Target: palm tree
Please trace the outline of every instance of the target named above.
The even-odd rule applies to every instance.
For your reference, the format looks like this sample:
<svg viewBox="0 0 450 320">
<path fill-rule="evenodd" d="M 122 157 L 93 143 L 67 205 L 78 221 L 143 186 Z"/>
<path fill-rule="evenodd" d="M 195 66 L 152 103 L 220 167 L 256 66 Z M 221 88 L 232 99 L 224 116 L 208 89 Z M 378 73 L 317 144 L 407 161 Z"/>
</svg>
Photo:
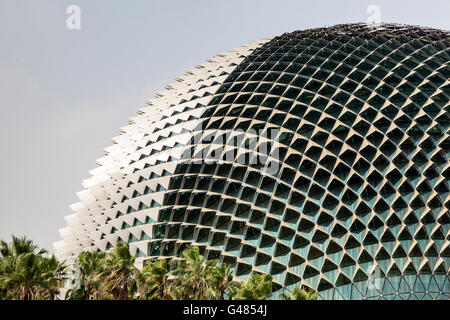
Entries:
<svg viewBox="0 0 450 320">
<path fill-rule="evenodd" d="M 3 281 L 4 275 L 9 273 L 10 271 L 11 273 L 12 265 L 12 259 L 9 257 L 5 257 L 1 256 L 0 259 L 0 300 L 8 299 L 7 298 L 7 290 L 2 283 Z"/>
<path fill-rule="evenodd" d="M 38 270 L 37 256 L 32 253 L 23 253 L 17 256 L 13 256 L 11 251 L 3 258 L 4 266 L 4 270 L 0 278 L 0 287 L 6 291 L 6 299 L 23 300 L 29 300 L 34 298 L 34 293 L 33 288 L 38 285 L 39 279 L 37 278 Z"/>
<path fill-rule="evenodd" d="M 146 264 L 140 273 L 137 282 L 139 294 L 139 298 L 147 300 L 150 299 L 162 299 L 166 298 L 167 294 L 168 277 L 169 275 L 168 265 L 166 260 L 157 260 Z"/>
<path fill-rule="evenodd" d="M 60 262 L 53 256 L 49 257 L 45 255 L 47 250 L 39 250 L 39 247 L 25 237 L 20 238 L 13 236 L 10 245 L 4 241 L 0 241 L 0 252 L 1 256 L 0 263 L 0 293 L 2 299 L 17 299 L 21 300 L 40 299 L 54 299 L 58 294 L 66 275 L 66 266 Z"/>
<path fill-rule="evenodd" d="M 172 288 L 175 296 L 179 299 L 197 300 L 214 299 L 217 292 L 215 285 L 214 286 L 213 272 L 218 262 L 217 260 L 206 260 L 204 256 L 200 255 L 198 247 L 187 247 L 181 254 L 181 260 L 175 261 L 177 267 L 172 271 L 175 278 L 172 284 Z"/>
<path fill-rule="evenodd" d="M 67 281 L 67 267 L 64 262 L 60 262 L 53 254 L 51 257 L 41 257 L 39 266 L 41 271 L 41 287 L 39 291 L 39 295 L 44 299 L 50 300 L 54 300 L 60 292 L 60 290 L 63 286 L 66 279 Z"/>
<path fill-rule="evenodd" d="M 126 300 L 133 294 L 136 288 L 135 286 L 135 282 L 138 272 L 137 268 L 133 265 L 136 257 L 131 255 L 128 243 L 124 242 L 118 242 L 115 248 L 109 253 L 104 261 L 102 269 L 97 278 L 101 281 L 102 298 L 111 298 L 115 300 Z"/>
<path fill-rule="evenodd" d="M 47 250 L 43 249 L 39 250 L 39 247 L 33 243 L 33 241 L 28 239 L 24 236 L 20 238 L 13 235 L 12 238 L 11 245 L 1 239 L 0 244 L 0 254 L 4 257 L 10 257 L 17 256 L 23 253 L 33 253 L 41 255 L 47 253 Z"/>
<path fill-rule="evenodd" d="M 284 292 L 279 296 L 284 300 L 317 300 L 318 296 L 311 288 L 309 291 L 304 290 L 306 289 L 295 288 L 291 290 L 286 292 Z"/>
<path fill-rule="evenodd" d="M 58 261 L 54 256 L 49 258 L 29 252 L 27 253 L 22 253 L 16 257 L 8 257 L 9 265 L 6 269 L 8 271 L 0 276 L 0 287 L 6 290 L 6 298 L 11 299 L 23 300 L 44 299 L 54 299 L 59 292 L 65 277 L 65 272 L 66 266 Z"/>
<path fill-rule="evenodd" d="M 106 253 L 94 251 L 95 252 L 85 251 L 80 254 L 74 264 L 72 273 L 74 277 L 72 281 L 73 288 L 69 289 L 66 295 L 66 299 L 77 300 L 90 300 L 92 299 L 97 300 L 100 296 L 100 281 L 98 275 L 101 273 Z"/>
<path fill-rule="evenodd" d="M 244 283 L 242 287 L 238 292 L 236 299 L 241 300 L 265 300 L 269 298 L 272 294 L 272 276 L 268 274 L 258 274 L 254 273 L 247 282 Z"/>
<path fill-rule="evenodd" d="M 235 293 L 235 289 L 237 282 L 233 280 L 232 270 L 230 265 L 226 264 L 222 264 L 215 267 L 212 272 L 212 276 L 213 282 L 216 288 L 219 293 L 219 300 L 224 300 L 226 295 L 231 298 Z"/>
</svg>

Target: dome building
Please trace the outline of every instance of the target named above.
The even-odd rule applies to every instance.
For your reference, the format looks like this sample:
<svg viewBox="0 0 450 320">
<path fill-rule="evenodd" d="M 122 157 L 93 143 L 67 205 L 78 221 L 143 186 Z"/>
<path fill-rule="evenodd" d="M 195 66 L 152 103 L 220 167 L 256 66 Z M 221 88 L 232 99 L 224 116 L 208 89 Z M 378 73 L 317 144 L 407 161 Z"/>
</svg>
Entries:
<svg viewBox="0 0 450 320">
<path fill-rule="evenodd" d="M 449 194 L 450 156 L 450 37 L 447 31 L 405 25 L 385 24 L 375 27 L 364 24 L 345 24 L 331 27 L 297 31 L 250 44 L 219 55 L 184 75 L 147 103 L 121 132 L 84 185 L 85 190 L 79 193 L 80 202 L 72 206 L 74 213 L 66 218 L 69 227 L 61 230 L 62 240 L 55 244 L 57 256 L 70 262 L 83 250 L 108 250 L 119 241 L 128 241 L 140 264 L 149 259 L 172 259 L 189 244 L 198 246 L 206 257 L 231 264 L 237 277 L 244 280 L 254 272 L 271 273 L 275 291 L 300 286 L 316 289 L 322 299 L 448 299 L 450 295 L 450 198 Z"/>
</svg>

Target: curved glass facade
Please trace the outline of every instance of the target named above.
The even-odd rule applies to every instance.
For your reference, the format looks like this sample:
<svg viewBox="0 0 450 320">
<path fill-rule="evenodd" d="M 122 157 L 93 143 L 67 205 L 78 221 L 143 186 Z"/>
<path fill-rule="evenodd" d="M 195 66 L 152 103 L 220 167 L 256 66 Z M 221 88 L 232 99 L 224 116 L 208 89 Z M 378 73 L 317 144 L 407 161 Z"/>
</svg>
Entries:
<svg viewBox="0 0 450 320">
<path fill-rule="evenodd" d="M 237 278 L 246 279 L 254 272 L 271 273 L 276 291 L 301 286 L 315 289 L 323 299 L 446 299 L 450 296 L 449 197 L 450 114 L 450 39 L 449 32 L 410 26 L 384 24 L 374 29 L 361 23 L 285 33 L 259 45 L 239 63 L 217 88 L 199 115 L 168 182 L 147 246 L 146 259 L 175 257 L 188 244 L 199 246 L 205 255 L 233 265 Z"/>
</svg>

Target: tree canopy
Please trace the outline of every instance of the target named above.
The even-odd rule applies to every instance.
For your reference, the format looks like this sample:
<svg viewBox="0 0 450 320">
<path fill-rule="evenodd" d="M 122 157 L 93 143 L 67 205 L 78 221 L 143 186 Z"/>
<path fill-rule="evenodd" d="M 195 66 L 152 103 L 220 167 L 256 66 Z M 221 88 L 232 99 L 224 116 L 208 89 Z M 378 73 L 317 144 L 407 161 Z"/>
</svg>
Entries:
<svg viewBox="0 0 450 320">
<path fill-rule="evenodd" d="M 200 252 L 199 247 L 187 246 L 177 259 L 146 261 L 141 271 L 135 267 L 136 256 L 131 254 L 128 243 L 120 242 L 108 252 L 86 251 L 81 253 L 72 265 L 68 266 L 25 237 L 20 238 L 13 236 L 11 242 L 0 241 L 0 299 L 25 300 L 45 299 L 92 300 L 108 299 L 117 300 L 137 299 L 144 300 L 232 300 L 263 300 L 272 298 L 272 275 L 253 273 L 247 281 L 242 281 L 233 276 L 233 270 L 230 265 L 214 260 L 208 260 Z M 297 288 L 281 294 L 280 298 L 287 300 L 316 300 L 318 295 L 314 292 Z M 63 288 L 67 289 L 64 297 L 61 293 Z"/>
</svg>

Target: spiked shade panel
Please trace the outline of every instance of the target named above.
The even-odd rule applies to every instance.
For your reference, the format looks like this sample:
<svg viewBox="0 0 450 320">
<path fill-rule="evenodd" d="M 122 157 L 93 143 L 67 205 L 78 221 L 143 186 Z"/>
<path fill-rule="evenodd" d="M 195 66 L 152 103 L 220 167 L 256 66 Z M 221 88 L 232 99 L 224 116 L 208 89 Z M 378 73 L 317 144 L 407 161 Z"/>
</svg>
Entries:
<svg viewBox="0 0 450 320">
<path fill-rule="evenodd" d="M 164 193 L 168 187 L 170 176 L 174 171 L 191 132 L 212 96 L 237 65 L 253 50 L 265 41 L 258 41 L 216 56 L 205 63 L 197 65 L 195 69 L 188 71 L 174 82 L 168 85 L 144 106 L 138 110 L 138 115 L 129 119 L 129 124 L 121 128 L 121 135 L 113 139 L 114 144 L 105 149 L 105 156 L 97 161 L 100 166 L 90 172 L 92 176 L 83 183 L 85 189 L 77 194 L 81 201 L 72 205 L 73 214 L 66 217 L 68 226 L 60 231 L 62 240 L 54 244 L 56 255 L 70 263 L 84 250 L 109 250 L 119 241 L 129 242 L 132 253 L 139 256 L 141 261 L 147 254 L 147 245 L 152 236 L 152 225 L 158 218 L 158 213 L 163 200 Z"/>
<path fill-rule="evenodd" d="M 246 280 L 254 271 L 273 274 L 275 290 L 284 290 L 300 285 L 317 290 L 323 299 L 446 299 L 450 296 L 449 261 L 450 213 L 449 179 L 450 41 L 449 32 L 419 27 L 387 24 L 372 28 L 364 24 L 351 24 L 289 33 L 256 44 L 240 56 L 239 60 L 210 92 L 187 132 L 175 161 L 162 160 L 161 168 L 169 168 L 160 198 L 152 198 L 158 205 L 148 227 L 148 240 L 139 238 L 144 227 L 131 227 L 138 214 L 146 215 L 147 209 L 139 208 L 141 196 L 131 197 L 134 187 L 124 185 L 141 177 L 144 163 L 149 163 L 149 172 L 159 166 L 145 156 L 133 163 L 129 156 L 123 166 L 109 164 L 98 169 L 105 182 L 93 181 L 84 202 L 72 218 L 77 228 L 71 228 L 70 237 L 79 237 L 79 225 L 91 227 L 77 247 L 61 244 L 63 254 L 74 254 L 86 248 L 106 250 L 120 237 L 124 240 L 133 233 L 142 259 L 173 258 L 188 244 L 198 245 L 205 255 L 233 265 L 237 277 Z M 149 113 L 148 129 L 138 129 L 141 144 L 146 141 L 145 130 L 150 134 L 161 129 Z M 124 154 L 135 150 L 140 145 L 129 138 L 116 147 Z M 223 144 L 207 137 L 231 131 L 235 133 Z M 201 160 L 218 155 L 222 162 L 210 163 Z M 148 107 L 148 113 L 162 108 L 156 103 Z M 117 211 L 119 207 L 124 217 L 117 217 Z M 255 140 L 258 148 L 248 147 Z M 80 223 L 80 216 L 91 223 Z M 115 176 L 121 177 L 119 189 Z M 273 136 L 260 133 L 276 132 Z M 111 232 L 112 226 L 121 231 Z"/>
</svg>

